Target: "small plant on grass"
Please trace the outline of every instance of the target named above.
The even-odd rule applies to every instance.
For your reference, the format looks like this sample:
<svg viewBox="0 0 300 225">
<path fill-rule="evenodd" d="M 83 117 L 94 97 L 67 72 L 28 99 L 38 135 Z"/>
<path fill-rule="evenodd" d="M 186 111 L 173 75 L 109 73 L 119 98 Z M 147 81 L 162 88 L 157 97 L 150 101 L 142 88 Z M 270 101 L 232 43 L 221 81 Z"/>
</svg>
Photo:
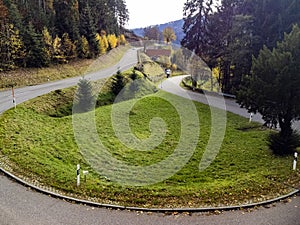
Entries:
<svg viewBox="0 0 300 225">
<path fill-rule="evenodd" d="M 293 131 L 293 132 L 290 136 L 286 137 L 284 137 L 280 134 L 282 133 L 274 133 L 269 136 L 269 146 L 272 151 L 277 155 L 289 155 L 294 153 L 295 149 L 299 146 L 300 146 L 300 136 L 297 132 Z"/>
</svg>

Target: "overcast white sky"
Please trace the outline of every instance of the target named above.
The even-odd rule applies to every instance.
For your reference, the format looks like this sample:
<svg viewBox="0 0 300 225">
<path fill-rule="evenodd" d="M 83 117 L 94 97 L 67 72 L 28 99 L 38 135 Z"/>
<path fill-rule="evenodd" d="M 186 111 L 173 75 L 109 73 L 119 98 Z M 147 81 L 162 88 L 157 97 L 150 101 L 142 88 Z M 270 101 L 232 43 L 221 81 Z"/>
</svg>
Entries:
<svg viewBox="0 0 300 225">
<path fill-rule="evenodd" d="M 126 27 L 130 29 L 135 28 L 146 27 L 150 25 L 154 25 L 169 22 L 183 18 L 183 10 L 184 4 L 187 0 L 125 0 L 129 14 L 129 21 Z"/>
</svg>

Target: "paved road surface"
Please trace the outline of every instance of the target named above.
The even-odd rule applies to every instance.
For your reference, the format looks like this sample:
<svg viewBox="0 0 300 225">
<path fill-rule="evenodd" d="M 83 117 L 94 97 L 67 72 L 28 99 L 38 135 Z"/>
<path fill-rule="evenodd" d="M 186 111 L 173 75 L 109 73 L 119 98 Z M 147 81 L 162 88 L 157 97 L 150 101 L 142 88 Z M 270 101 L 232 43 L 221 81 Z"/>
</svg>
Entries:
<svg viewBox="0 0 300 225">
<path fill-rule="evenodd" d="M 93 225 L 184 225 L 275 225 L 300 225 L 300 198 L 292 198 L 291 202 L 287 203 L 278 203 L 270 208 L 260 208 L 250 212 L 241 211 L 225 212 L 219 215 L 199 214 L 194 214 L 190 216 L 183 215 L 171 216 L 167 216 L 163 214 L 152 214 L 123 211 L 118 211 L 73 204 L 38 193 L 28 189 L 10 180 L 4 176 L 0 176 L 0 225 Z"/>
<path fill-rule="evenodd" d="M 239 115 L 248 118 L 250 117 L 250 114 L 246 110 L 242 108 L 232 99 L 225 98 L 221 96 L 213 96 L 208 94 L 206 95 L 200 94 L 196 92 L 188 91 L 180 87 L 180 84 L 184 76 L 176 76 L 178 77 L 174 77 L 164 80 L 163 84 L 159 84 L 159 88 L 163 90 L 174 94 L 180 96 L 186 96 L 187 92 L 191 100 L 193 100 L 204 103 L 204 104 L 208 104 L 208 100 L 210 104 L 210 105 Z M 257 114 L 253 116 L 253 121 L 255 121 L 263 123 L 262 116 Z"/>
<path fill-rule="evenodd" d="M 177 215 L 151 214 L 123 211 L 117 211 L 73 204 L 35 192 L 12 181 L 0 173 L 0 225 L 63 225 L 90 224 L 109 225 L 166 225 L 170 224 L 175 225 L 238 225 L 242 224 L 247 225 L 300 225 L 300 197 L 293 198 L 287 203 L 279 203 L 269 208 L 260 208 L 250 212 L 241 211 L 225 212 L 219 215 L 199 214 L 194 214 L 190 216 L 184 215 Z M 77 83 L 79 78 L 73 78 L 71 79 L 45 84 L 34 87 L 21 88 L 16 90 L 16 94 L 18 103 L 25 101 L 29 99 L 49 92 L 56 89 L 71 86 Z M 113 74 L 119 67 L 123 68 L 134 64 L 136 56 L 135 51 L 131 50 L 119 64 L 109 69 L 93 74 L 89 75 L 89 78 L 96 79 Z M 7 92 L 0 92 L 0 113 L 12 107 L 11 94 L 8 90 Z M 229 111 L 233 110 L 235 113 L 247 115 L 245 111 L 237 109 L 234 101 L 226 101 L 226 107 Z M 173 80 L 168 80 L 163 83 L 163 89 L 167 91 L 167 87 L 172 87 L 170 91 L 175 92 L 177 95 L 181 90 L 172 85 Z M 198 95 L 192 93 L 191 95 L 198 99 Z M 216 107 L 219 100 L 215 98 Z M 254 118 L 259 121 L 259 116 Z"/>
<path fill-rule="evenodd" d="M 30 99 L 50 92 L 55 90 L 69 87 L 74 86 L 79 82 L 80 77 L 71 78 L 62 80 L 43 84 L 35 86 L 31 86 L 22 88 L 15 89 L 15 94 L 17 103 L 21 103 Z M 114 74 L 119 70 L 126 70 L 130 68 L 135 65 L 136 65 L 137 61 L 137 54 L 135 49 L 130 49 L 124 56 L 119 63 L 111 67 L 94 73 L 86 74 L 84 78 L 91 80 L 96 80 L 108 77 Z M 10 90 L 8 91 L 0 92 L 0 114 L 6 110 L 13 107 L 12 98 L 12 94 Z"/>
</svg>

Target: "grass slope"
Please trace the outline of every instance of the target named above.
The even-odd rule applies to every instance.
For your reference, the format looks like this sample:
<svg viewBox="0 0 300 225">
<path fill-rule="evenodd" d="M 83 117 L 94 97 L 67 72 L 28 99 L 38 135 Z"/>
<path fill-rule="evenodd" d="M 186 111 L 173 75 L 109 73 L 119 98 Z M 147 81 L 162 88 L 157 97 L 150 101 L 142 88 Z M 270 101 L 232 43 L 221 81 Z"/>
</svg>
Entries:
<svg viewBox="0 0 300 225">
<path fill-rule="evenodd" d="M 111 66 L 118 62 L 122 57 L 128 48 L 128 46 L 122 46 L 112 50 L 108 53 L 96 59 L 87 59 L 72 61 L 68 64 L 64 64 L 52 65 L 46 68 L 23 68 L 11 71 L 1 72 L 0 75 L 0 90 L 9 88 L 13 85 L 14 87 L 18 87 L 34 85 L 51 81 L 59 80 L 72 77 L 80 76 L 89 72 L 100 70 Z M 93 67 L 90 66 L 93 65 Z"/>
<path fill-rule="evenodd" d="M 112 203 L 130 206 L 153 207 L 197 207 L 235 204 L 258 201 L 286 193 L 294 186 L 299 185 L 300 181 L 299 173 L 293 173 L 291 169 L 292 157 L 279 158 L 271 154 L 267 146 L 266 141 L 269 131 L 264 129 L 258 124 L 249 124 L 248 120 L 232 114 L 228 113 L 226 133 L 221 150 L 213 163 L 205 171 L 199 171 L 198 167 L 210 134 L 210 109 L 206 106 L 195 102 L 201 124 L 199 141 L 196 149 L 188 164 L 173 176 L 162 182 L 150 186 L 140 187 L 121 186 L 98 174 L 85 159 L 79 150 L 74 139 L 71 116 L 58 118 L 49 116 L 46 97 L 42 96 L 19 106 L 14 110 L 7 111 L 0 118 L 0 152 L 1 160 L 14 173 L 26 177 L 35 182 L 78 197 L 105 203 Z M 178 99 L 180 98 L 163 92 L 159 92 L 139 100 L 134 106 L 129 114 L 131 128 L 133 133 L 140 138 L 146 138 L 150 136 L 149 123 L 152 117 L 162 118 L 166 122 L 167 132 L 163 142 L 151 151 L 135 151 L 122 144 L 113 131 L 111 120 L 112 105 L 100 107 L 95 112 L 99 137 L 114 157 L 129 164 L 146 166 L 162 160 L 172 153 L 179 140 L 180 132 L 180 118 L 173 106 L 161 97 Z M 90 171 L 87 182 L 76 188 L 76 164 L 81 163 L 81 169 Z M 119 104 L 130 104 L 130 100 Z M 187 107 L 186 114 L 191 113 Z"/>
</svg>

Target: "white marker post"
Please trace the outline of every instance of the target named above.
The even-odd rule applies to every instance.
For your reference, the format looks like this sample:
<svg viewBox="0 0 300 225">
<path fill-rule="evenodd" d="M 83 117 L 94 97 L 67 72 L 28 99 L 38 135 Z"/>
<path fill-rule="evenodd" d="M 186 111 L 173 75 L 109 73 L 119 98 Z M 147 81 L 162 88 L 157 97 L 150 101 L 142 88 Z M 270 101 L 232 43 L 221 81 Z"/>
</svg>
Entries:
<svg viewBox="0 0 300 225">
<path fill-rule="evenodd" d="M 12 85 L 12 94 L 14 107 L 16 108 L 16 100 L 15 95 L 14 88 Z"/>
<path fill-rule="evenodd" d="M 80 186 L 80 164 L 77 164 L 77 186 Z"/>
<path fill-rule="evenodd" d="M 250 124 L 252 122 L 253 118 L 253 113 L 250 113 L 249 122 Z"/>
<path fill-rule="evenodd" d="M 293 166 L 293 170 L 296 171 L 297 164 L 297 160 L 298 154 L 299 153 L 295 152 L 294 157 Z"/>
</svg>

